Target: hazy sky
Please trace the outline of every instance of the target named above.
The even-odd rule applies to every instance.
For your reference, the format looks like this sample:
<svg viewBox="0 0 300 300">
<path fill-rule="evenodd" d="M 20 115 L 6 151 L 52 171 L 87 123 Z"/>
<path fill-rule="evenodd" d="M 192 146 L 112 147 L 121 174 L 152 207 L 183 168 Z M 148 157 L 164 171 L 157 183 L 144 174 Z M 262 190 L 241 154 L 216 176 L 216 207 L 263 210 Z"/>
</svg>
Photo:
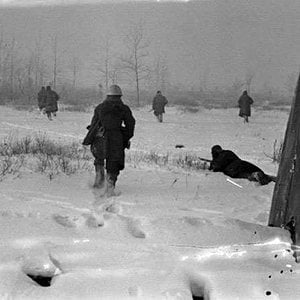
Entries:
<svg viewBox="0 0 300 300">
<path fill-rule="evenodd" d="M 87 4 L 108 3 L 120 3 L 129 2 L 131 1 L 130 0 L 0 0 L 0 5 L 5 6 L 24 6 L 22 7 L 28 6 L 32 6 L 53 5 L 63 5 L 80 4 L 89 3 Z M 159 2 L 163 3 L 170 2 L 189 2 L 189 0 L 131 0 L 132 1 L 139 2 Z M 200 1 L 208 1 L 206 0 L 197 0 Z"/>
<path fill-rule="evenodd" d="M 4 6 L 13 3 L 46 2 L 42 1 L 1 0 L 0 13 L 1 24 L 6 37 L 14 36 L 21 45 L 31 49 L 38 35 L 42 36 L 47 51 L 52 36 L 57 34 L 62 58 L 65 62 L 72 56 L 79 57 L 82 62 L 81 80 L 87 84 L 92 85 L 98 81 L 94 65 L 101 55 L 101 45 L 103 45 L 103 35 L 111 35 L 113 48 L 112 53 L 116 56 L 125 51 L 123 40 L 131 23 L 142 19 L 145 23 L 145 34 L 152 44 L 148 51 L 152 58 L 159 54 L 167 59 L 172 81 L 195 87 L 203 85 L 210 87 L 229 85 L 235 80 L 244 79 L 246 74 L 254 73 L 253 88 L 257 89 L 270 86 L 283 89 L 289 74 L 296 74 L 299 70 L 300 37 L 300 0 L 219 0 L 178 2 L 137 1 L 96 1 L 102 4 L 70 5 L 71 0 L 60 1 L 65 6 L 38 6 L 26 8 L 8 8 Z M 79 1 L 81 3 L 94 1 Z"/>
</svg>

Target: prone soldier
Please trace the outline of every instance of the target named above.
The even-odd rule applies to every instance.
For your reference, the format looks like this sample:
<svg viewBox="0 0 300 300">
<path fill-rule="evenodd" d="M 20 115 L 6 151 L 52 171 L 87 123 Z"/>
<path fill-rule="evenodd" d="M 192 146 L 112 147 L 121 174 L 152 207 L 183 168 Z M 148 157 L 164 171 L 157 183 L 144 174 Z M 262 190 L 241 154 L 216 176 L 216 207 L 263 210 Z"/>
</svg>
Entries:
<svg viewBox="0 0 300 300">
<path fill-rule="evenodd" d="M 209 169 L 215 172 L 222 172 L 232 178 L 245 178 L 251 181 L 258 181 L 261 185 L 265 185 L 272 181 L 276 182 L 276 177 L 269 175 L 265 174 L 260 168 L 253 164 L 247 161 L 240 159 L 233 151 L 229 150 L 225 150 L 219 145 L 214 145 L 211 150 L 212 158 Z"/>
</svg>

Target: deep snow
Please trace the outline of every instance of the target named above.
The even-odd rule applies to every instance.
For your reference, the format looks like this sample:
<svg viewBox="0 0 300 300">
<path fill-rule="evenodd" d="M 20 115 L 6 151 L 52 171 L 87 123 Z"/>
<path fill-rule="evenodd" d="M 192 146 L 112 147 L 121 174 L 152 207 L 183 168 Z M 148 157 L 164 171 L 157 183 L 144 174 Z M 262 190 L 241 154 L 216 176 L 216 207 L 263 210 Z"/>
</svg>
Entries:
<svg viewBox="0 0 300 300">
<path fill-rule="evenodd" d="M 190 299 L 194 296 L 203 296 L 207 299 L 300 299 L 300 290 L 298 286 L 300 269 L 292 255 L 289 234 L 284 229 L 266 227 L 274 184 L 263 186 L 241 179 L 232 180 L 241 187 L 229 182 L 224 174 L 212 173 L 206 170 L 190 171 L 168 166 L 162 168 L 149 164 L 128 163 L 117 184 L 120 196 L 107 199 L 100 197 L 101 191 L 92 190 L 93 172 L 83 171 L 69 176 L 59 175 L 50 180 L 46 175 L 24 170 L 19 174 L 7 176 L 0 184 L 1 205 L 0 212 L 1 251 L 0 278 L 0 299 Z M 274 141 L 283 139 L 288 115 L 286 111 L 267 111 L 255 110 L 249 124 L 243 124 L 235 109 L 221 110 L 203 110 L 197 113 L 185 113 L 175 108 L 167 108 L 164 124 L 157 123 L 152 113 L 145 108 L 133 111 L 137 122 L 131 150 L 127 151 L 127 156 L 133 156 L 140 151 L 175 154 L 190 152 L 209 159 L 211 145 L 218 144 L 236 151 L 240 157 L 254 162 L 268 173 L 276 175 L 277 167 L 265 154 L 272 154 Z M 57 119 L 51 122 L 36 112 L 17 111 L 6 107 L 1 107 L 0 115 L 1 125 L 0 134 L 2 139 L 9 134 L 21 136 L 45 131 L 49 137 L 63 141 L 81 141 L 85 134 L 92 115 L 87 113 L 59 112 Z M 29 278 L 26 273 L 53 277 L 51 287 L 41 287 Z M 186 145 L 184 149 L 175 149 L 176 144 Z"/>
</svg>

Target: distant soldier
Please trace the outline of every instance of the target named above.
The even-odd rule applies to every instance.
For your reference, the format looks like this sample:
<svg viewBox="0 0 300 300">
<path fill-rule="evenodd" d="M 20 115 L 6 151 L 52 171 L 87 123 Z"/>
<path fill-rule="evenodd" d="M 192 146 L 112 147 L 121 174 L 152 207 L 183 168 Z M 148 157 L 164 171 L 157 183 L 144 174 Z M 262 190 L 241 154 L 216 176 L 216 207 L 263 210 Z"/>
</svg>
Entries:
<svg viewBox="0 0 300 300">
<path fill-rule="evenodd" d="M 129 149 L 130 141 L 134 134 L 135 120 L 129 107 L 123 103 L 121 99 L 122 93 L 121 88 L 117 85 L 112 85 L 107 94 L 107 98 L 95 108 L 94 114 L 91 123 L 88 127 L 89 131 L 83 141 L 83 145 L 91 145 L 91 152 L 95 158 L 94 162 L 96 174 L 94 186 L 96 188 L 104 188 L 105 179 L 104 162 L 107 173 L 106 176 L 106 188 L 105 192 L 108 197 L 116 195 L 114 191 L 117 178 L 121 170 L 123 170 L 125 165 L 125 148 Z"/>
<path fill-rule="evenodd" d="M 251 181 L 258 181 L 261 185 L 265 185 L 272 181 L 276 182 L 274 181 L 277 179 L 273 176 L 265 174 L 260 168 L 253 164 L 247 161 L 240 159 L 234 152 L 230 150 L 226 150 L 222 149 L 220 145 L 214 145 L 211 150 L 212 156 L 212 160 L 209 169 L 215 172 L 222 172 L 226 175 L 230 176 L 232 178 L 245 178 Z"/>
<path fill-rule="evenodd" d="M 40 92 L 39 90 L 37 98 L 38 102 L 38 107 L 41 113 L 45 107 L 46 97 L 46 90 L 44 86 L 42 86 Z"/>
<path fill-rule="evenodd" d="M 154 114 L 157 118 L 159 122 L 163 122 L 163 113 L 165 113 L 165 106 L 168 102 L 168 101 L 165 96 L 162 95 L 161 91 L 157 91 L 157 93 L 153 100 L 152 107 Z"/>
<path fill-rule="evenodd" d="M 50 86 L 48 86 L 46 87 L 45 106 L 45 113 L 46 113 L 49 120 L 52 120 L 52 113 L 55 117 L 58 110 L 58 106 L 57 102 L 59 99 L 59 97 L 57 93 L 53 90 L 52 90 Z"/>
<path fill-rule="evenodd" d="M 243 118 L 244 118 L 244 123 L 248 123 L 249 122 L 248 117 L 252 116 L 251 115 L 251 105 L 253 104 L 253 100 L 248 94 L 246 90 L 245 90 L 241 96 L 238 101 L 239 109 L 240 107 L 239 116 Z"/>
</svg>

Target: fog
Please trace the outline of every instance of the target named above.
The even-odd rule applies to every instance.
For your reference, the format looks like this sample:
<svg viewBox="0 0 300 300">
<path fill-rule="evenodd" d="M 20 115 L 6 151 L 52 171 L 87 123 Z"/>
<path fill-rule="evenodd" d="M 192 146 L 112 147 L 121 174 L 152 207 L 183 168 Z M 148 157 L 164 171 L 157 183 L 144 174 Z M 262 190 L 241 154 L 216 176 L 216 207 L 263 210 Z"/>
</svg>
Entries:
<svg viewBox="0 0 300 300">
<path fill-rule="evenodd" d="M 237 80 L 243 81 L 249 74 L 253 75 L 252 90 L 271 89 L 285 90 L 291 77 L 295 79 L 299 70 L 300 28 L 300 2 L 296 0 L 278 1 L 213 0 L 207 1 L 174 2 L 119 1 L 99 1 L 95 3 L 75 4 L 71 1 L 63 1 L 64 5 L 43 5 L 46 1 L 34 1 L 42 4 L 32 6 L 30 1 L 26 1 L 29 7 L 16 5 L 21 1 L 2 1 L 0 12 L 1 27 L 4 37 L 8 39 L 15 38 L 18 44 L 19 51 L 24 57 L 34 50 L 37 39 L 41 42 L 46 62 L 52 60 L 53 36 L 57 37 L 58 54 L 60 73 L 61 77 L 70 76 L 70 59 L 75 58 L 81 62 L 78 74 L 80 85 L 87 86 L 97 85 L 101 79 L 101 74 L 97 68 L 97 62 L 103 62 L 105 42 L 109 36 L 110 46 L 110 61 L 115 61 L 126 52 L 124 39 L 132 23 L 143 22 L 144 38 L 149 41 L 147 63 L 151 68 L 158 58 L 162 58 L 168 69 L 168 81 L 175 85 L 196 89 L 230 86 Z M 130 83 L 123 78 L 124 85 Z"/>
</svg>

